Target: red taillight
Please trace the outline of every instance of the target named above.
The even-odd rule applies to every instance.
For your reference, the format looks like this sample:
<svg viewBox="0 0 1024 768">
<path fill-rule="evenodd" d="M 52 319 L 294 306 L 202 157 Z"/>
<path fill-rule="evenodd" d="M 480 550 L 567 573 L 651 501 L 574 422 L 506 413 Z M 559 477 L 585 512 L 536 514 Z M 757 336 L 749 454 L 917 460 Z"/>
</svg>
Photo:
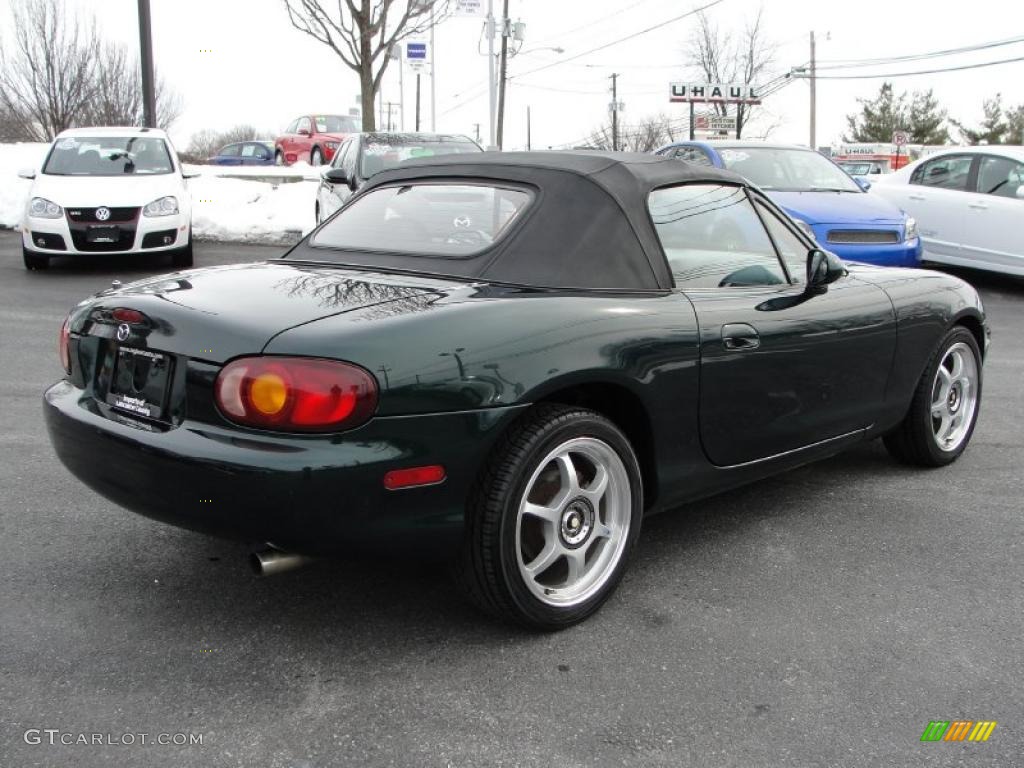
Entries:
<svg viewBox="0 0 1024 768">
<path fill-rule="evenodd" d="M 62 325 L 59 336 L 59 344 L 58 348 L 60 361 L 66 373 L 71 374 L 70 337 L 70 331 L 69 318 L 66 318 Z"/>
<path fill-rule="evenodd" d="M 372 415 L 377 405 L 377 384 L 372 375 L 354 364 L 318 359 L 286 357 L 252 357 L 234 360 L 222 369 L 215 382 L 216 403 L 225 417 L 240 424 L 284 431 L 326 432 L 352 428 L 366 422 Z"/>
<path fill-rule="evenodd" d="M 433 485 L 442 482 L 446 476 L 445 468 L 440 465 L 423 466 L 390 471 L 385 474 L 383 483 L 386 489 L 391 490 L 420 486 Z"/>
<path fill-rule="evenodd" d="M 113 319 L 120 323 L 137 324 L 145 323 L 147 319 L 143 313 L 137 310 L 125 308 L 115 308 L 111 314 Z"/>
</svg>

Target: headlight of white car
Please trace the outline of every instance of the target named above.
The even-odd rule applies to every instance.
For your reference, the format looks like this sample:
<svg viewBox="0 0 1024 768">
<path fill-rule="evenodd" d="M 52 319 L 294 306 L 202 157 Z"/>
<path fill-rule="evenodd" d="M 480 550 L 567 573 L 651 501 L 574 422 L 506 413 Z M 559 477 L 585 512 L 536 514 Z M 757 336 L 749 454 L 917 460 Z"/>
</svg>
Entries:
<svg viewBox="0 0 1024 768">
<path fill-rule="evenodd" d="M 29 212 L 32 217 L 55 219 L 60 218 L 63 214 L 62 208 L 56 204 L 44 198 L 35 197 L 30 201 Z"/>
<path fill-rule="evenodd" d="M 150 203 L 145 206 L 143 212 L 145 216 L 152 217 L 164 216 L 176 214 L 179 212 L 177 199 L 173 196 L 165 196 Z"/>
<path fill-rule="evenodd" d="M 918 236 L 918 228 L 916 220 L 912 217 L 907 217 L 905 224 L 905 230 L 904 241 L 910 241 Z"/>
</svg>

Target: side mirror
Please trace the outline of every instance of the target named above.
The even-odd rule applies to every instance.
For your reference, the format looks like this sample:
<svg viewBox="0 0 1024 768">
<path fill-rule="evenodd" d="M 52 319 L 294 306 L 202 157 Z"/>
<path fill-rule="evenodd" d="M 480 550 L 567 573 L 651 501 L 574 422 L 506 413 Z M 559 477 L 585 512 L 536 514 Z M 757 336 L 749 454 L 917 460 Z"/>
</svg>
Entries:
<svg viewBox="0 0 1024 768">
<path fill-rule="evenodd" d="M 855 183 L 866 193 L 872 186 L 871 182 L 864 178 L 859 176 L 854 178 Z"/>
<path fill-rule="evenodd" d="M 325 181 L 330 184 L 341 185 L 349 185 L 350 181 L 344 169 L 340 168 L 330 168 L 322 172 L 322 176 Z"/>
<path fill-rule="evenodd" d="M 301 128 L 297 130 L 298 135 L 305 136 L 311 136 L 311 132 L 310 129 L 302 128 Z"/>
<path fill-rule="evenodd" d="M 202 175 L 200 172 L 191 170 L 187 171 L 183 169 L 182 172 L 182 177 L 186 180 L 196 178 Z"/>
<path fill-rule="evenodd" d="M 31 180 L 35 179 L 36 175 L 35 170 L 31 169 L 20 169 L 17 174 L 21 178 Z"/>
<path fill-rule="evenodd" d="M 815 249 L 808 252 L 806 285 L 808 293 L 822 293 L 826 290 L 826 286 L 836 281 L 847 274 L 847 270 L 840 259 L 836 255 L 826 251 Z"/>
</svg>

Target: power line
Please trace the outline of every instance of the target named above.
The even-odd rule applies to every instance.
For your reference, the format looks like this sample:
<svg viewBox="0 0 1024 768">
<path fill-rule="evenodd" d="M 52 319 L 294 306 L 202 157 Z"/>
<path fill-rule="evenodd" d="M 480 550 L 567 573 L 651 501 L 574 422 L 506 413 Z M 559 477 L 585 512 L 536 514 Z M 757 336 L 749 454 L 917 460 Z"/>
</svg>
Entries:
<svg viewBox="0 0 1024 768">
<path fill-rule="evenodd" d="M 566 58 L 557 60 L 519 74 L 519 78 L 557 66 L 560 66 L 596 52 L 606 49 L 664 27 L 666 25 L 699 13 L 720 4 L 726 0 L 712 0 L 701 6 L 690 10 L 678 16 L 660 22 L 650 27 Z"/>
<path fill-rule="evenodd" d="M 861 75 L 817 75 L 817 79 L 845 80 L 850 79 L 883 79 L 958 71 L 982 68 L 1016 62 L 1024 61 L 1024 56 L 1012 58 L 936 69 L 894 73 L 873 73 Z M 799 78 L 807 78 L 805 74 L 794 72 L 793 76 Z"/>
<path fill-rule="evenodd" d="M 582 30 L 590 28 L 639 6 L 652 0 L 637 0 L 634 3 L 604 16 L 579 26 L 535 41 L 532 45 L 536 45 L 553 41 L 561 42 L 567 37 Z"/>
<path fill-rule="evenodd" d="M 989 49 L 1024 42 L 1024 37 L 1011 38 L 938 51 L 872 59 L 845 59 L 818 61 L 817 69 L 840 69 L 930 59 Z"/>
</svg>

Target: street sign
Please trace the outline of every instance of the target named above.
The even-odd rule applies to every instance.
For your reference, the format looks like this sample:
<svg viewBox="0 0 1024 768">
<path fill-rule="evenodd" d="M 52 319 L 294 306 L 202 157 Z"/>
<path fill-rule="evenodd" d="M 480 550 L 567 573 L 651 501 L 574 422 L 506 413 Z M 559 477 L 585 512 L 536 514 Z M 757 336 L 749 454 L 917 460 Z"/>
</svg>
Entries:
<svg viewBox="0 0 1024 768">
<path fill-rule="evenodd" d="M 905 131 L 894 131 L 892 135 L 892 143 L 898 147 L 906 146 L 909 142 L 909 134 Z"/>
<path fill-rule="evenodd" d="M 427 42 L 408 42 L 406 45 L 406 59 L 408 63 L 413 70 L 420 70 L 426 65 L 427 59 Z"/>
<path fill-rule="evenodd" d="M 453 12 L 453 16 L 470 17 L 486 17 L 486 6 L 483 0 L 456 0 Z"/>
<path fill-rule="evenodd" d="M 705 131 L 736 131 L 736 116 L 707 115 L 699 115 L 695 117 L 695 129 Z"/>
<path fill-rule="evenodd" d="M 715 83 L 695 83 L 673 82 L 670 85 L 670 102 L 685 103 L 689 102 L 704 103 L 732 103 L 761 104 L 761 99 L 754 86 L 734 83 L 729 84 Z"/>
</svg>

